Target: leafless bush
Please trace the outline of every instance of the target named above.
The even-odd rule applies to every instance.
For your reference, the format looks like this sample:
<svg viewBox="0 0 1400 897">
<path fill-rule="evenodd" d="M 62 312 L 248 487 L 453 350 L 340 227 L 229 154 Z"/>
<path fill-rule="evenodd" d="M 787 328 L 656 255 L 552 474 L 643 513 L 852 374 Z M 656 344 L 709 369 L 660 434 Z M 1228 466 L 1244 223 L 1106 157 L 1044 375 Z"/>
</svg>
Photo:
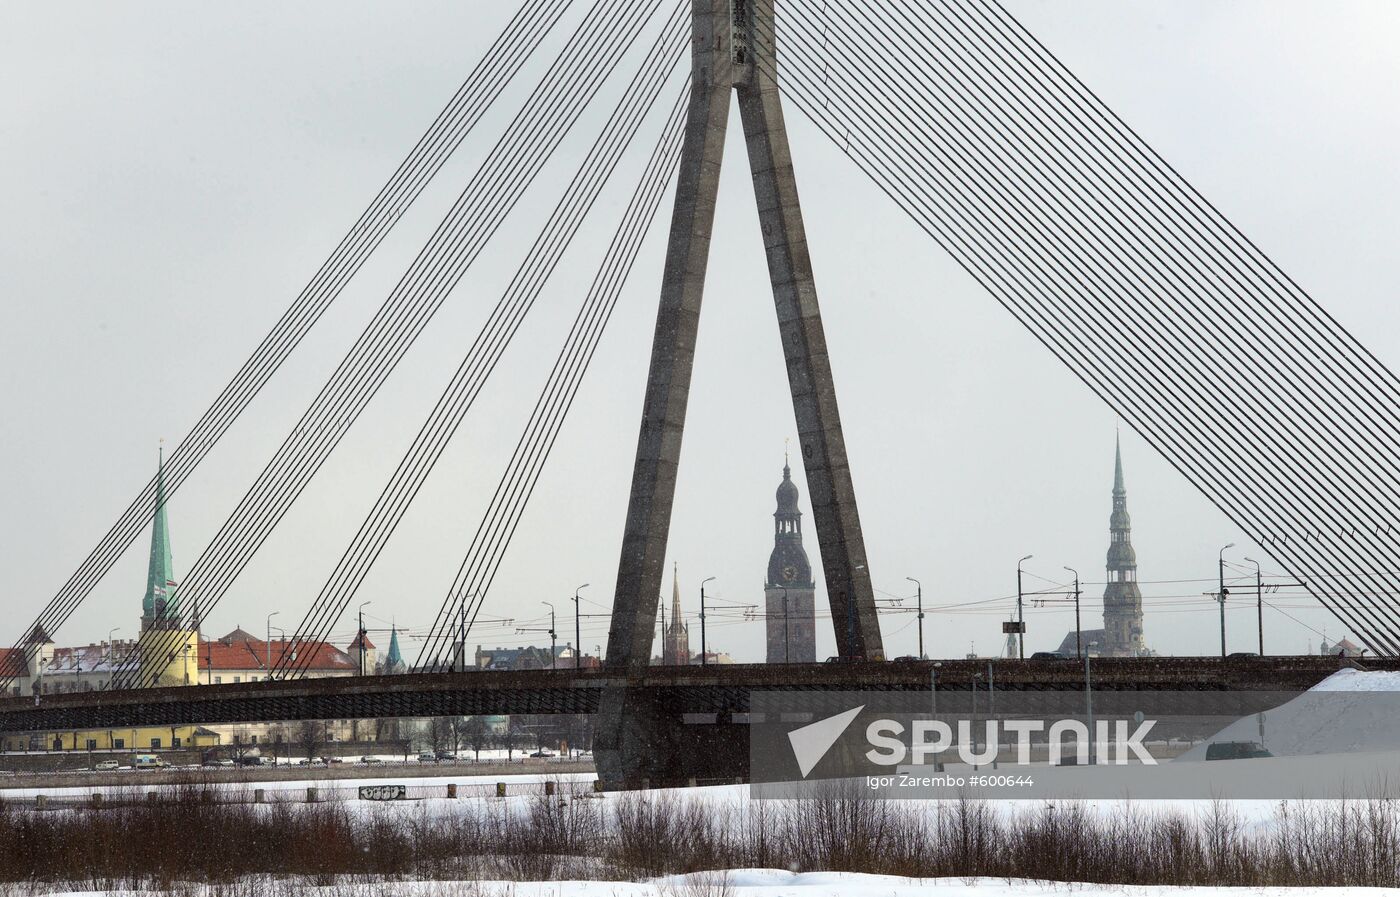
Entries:
<svg viewBox="0 0 1400 897">
<path fill-rule="evenodd" d="M 40 893 L 74 885 L 107 890 L 138 888 L 177 893 L 198 882 L 210 897 L 297 894 L 314 885 L 333 885 L 338 893 L 376 897 L 401 893 L 406 880 L 664 879 L 657 888 L 684 897 L 728 894 L 728 877 L 704 873 L 739 867 L 858 871 L 920 877 L 998 877 L 1131 885 L 1179 885 L 1400 887 L 1400 801 L 1374 800 L 1280 803 L 1268 820 L 1247 823 L 1232 806 L 1221 802 L 1194 813 L 1127 804 L 1106 810 L 1068 801 L 1015 810 L 1001 804 L 972 802 L 924 803 L 874 800 L 838 785 L 794 801 L 720 801 L 670 792 L 643 792 L 599 798 L 561 784 L 554 795 L 417 806 L 279 802 L 260 805 L 211 801 L 203 783 L 194 781 L 148 800 L 145 793 L 113 796 L 99 807 L 45 811 L 0 802 L 0 894 Z"/>
</svg>

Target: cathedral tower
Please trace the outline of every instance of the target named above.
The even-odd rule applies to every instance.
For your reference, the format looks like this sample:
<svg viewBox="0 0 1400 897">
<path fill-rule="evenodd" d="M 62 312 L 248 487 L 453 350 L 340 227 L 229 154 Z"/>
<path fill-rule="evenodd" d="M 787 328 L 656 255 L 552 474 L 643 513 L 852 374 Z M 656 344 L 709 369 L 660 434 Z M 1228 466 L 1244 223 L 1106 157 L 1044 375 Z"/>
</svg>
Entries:
<svg viewBox="0 0 1400 897">
<path fill-rule="evenodd" d="M 160 637 L 142 640 L 161 645 L 160 650 L 151 645 L 143 649 L 139 659 L 142 684 L 152 686 L 191 685 L 197 681 L 198 665 L 198 640 L 197 623 L 188 627 L 182 616 L 177 597 L 165 502 L 163 451 L 158 468 L 147 586 L 142 605 L 141 630 L 164 630 Z"/>
<path fill-rule="evenodd" d="M 662 664 L 667 665 L 689 665 L 691 657 L 688 638 L 688 624 L 683 622 L 678 581 L 678 567 L 673 572 L 673 590 L 670 623 L 663 626 L 662 653 Z"/>
<path fill-rule="evenodd" d="M 1138 584 L 1135 551 L 1131 542 L 1131 523 L 1127 508 L 1120 445 L 1115 441 L 1115 469 L 1110 526 L 1111 541 L 1107 556 L 1107 584 L 1104 596 L 1104 643 L 1099 652 L 1106 656 L 1139 656 L 1147 653 L 1143 639 L 1143 617 L 1141 592 Z"/>
<path fill-rule="evenodd" d="M 774 545 L 769 561 L 765 585 L 766 647 L 766 658 L 769 663 L 810 663 L 816 660 L 815 631 L 815 585 L 809 560 L 802 543 L 801 514 L 799 507 L 799 490 L 792 481 L 790 468 L 785 459 L 783 479 L 776 492 Z"/>
</svg>

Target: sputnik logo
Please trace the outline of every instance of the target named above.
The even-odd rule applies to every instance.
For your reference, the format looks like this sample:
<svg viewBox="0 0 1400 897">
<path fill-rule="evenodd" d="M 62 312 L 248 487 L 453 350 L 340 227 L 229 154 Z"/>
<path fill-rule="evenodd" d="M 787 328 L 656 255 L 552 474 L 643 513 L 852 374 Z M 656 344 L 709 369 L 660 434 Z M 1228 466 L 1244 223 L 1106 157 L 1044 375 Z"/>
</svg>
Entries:
<svg viewBox="0 0 1400 897">
<path fill-rule="evenodd" d="M 802 776 L 804 780 L 810 772 L 820 761 L 865 707 L 861 705 L 852 709 L 791 731 L 788 736 Z"/>
</svg>

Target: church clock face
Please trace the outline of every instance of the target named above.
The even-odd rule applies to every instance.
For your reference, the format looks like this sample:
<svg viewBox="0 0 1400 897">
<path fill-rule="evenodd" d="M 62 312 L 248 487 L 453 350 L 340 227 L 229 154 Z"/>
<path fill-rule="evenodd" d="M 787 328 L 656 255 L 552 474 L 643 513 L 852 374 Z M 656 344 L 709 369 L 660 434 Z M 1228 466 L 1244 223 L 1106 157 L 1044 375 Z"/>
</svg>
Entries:
<svg viewBox="0 0 1400 897">
<path fill-rule="evenodd" d="M 797 577 L 797 569 L 792 565 L 786 565 L 782 571 L 782 576 L 784 581 L 791 582 Z"/>
</svg>

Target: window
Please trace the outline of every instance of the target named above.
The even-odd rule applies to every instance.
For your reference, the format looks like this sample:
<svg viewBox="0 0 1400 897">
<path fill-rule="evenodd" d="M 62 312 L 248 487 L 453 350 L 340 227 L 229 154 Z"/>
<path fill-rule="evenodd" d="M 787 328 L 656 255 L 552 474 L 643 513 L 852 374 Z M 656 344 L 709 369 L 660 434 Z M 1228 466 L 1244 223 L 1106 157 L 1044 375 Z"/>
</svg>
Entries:
<svg viewBox="0 0 1400 897">
<path fill-rule="evenodd" d="M 161 746 L 161 739 L 157 737 L 152 737 L 150 743 L 151 749 L 159 749 Z"/>
<path fill-rule="evenodd" d="M 240 683 L 241 681 L 241 677 L 239 676 L 234 676 L 233 679 L 233 683 Z"/>
<path fill-rule="evenodd" d="M 258 736 L 255 734 L 250 736 L 250 743 L 254 745 L 258 744 Z"/>
<path fill-rule="evenodd" d="M 53 740 L 52 749 L 56 751 L 62 750 L 62 744 L 61 737 L 56 736 Z"/>
<path fill-rule="evenodd" d="M 86 741 L 86 747 L 88 751 L 96 750 L 97 746 L 97 740 L 94 738 L 87 738 Z"/>
<path fill-rule="evenodd" d="M 214 679 L 215 684 L 222 684 L 222 677 L 217 675 Z"/>
<path fill-rule="evenodd" d="M 114 738 L 113 741 L 113 748 L 119 750 L 124 749 L 125 745 L 124 739 L 120 738 Z"/>
<path fill-rule="evenodd" d="M 173 735 L 172 740 L 172 748 L 177 749 L 181 747 L 181 738 Z"/>
</svg>

